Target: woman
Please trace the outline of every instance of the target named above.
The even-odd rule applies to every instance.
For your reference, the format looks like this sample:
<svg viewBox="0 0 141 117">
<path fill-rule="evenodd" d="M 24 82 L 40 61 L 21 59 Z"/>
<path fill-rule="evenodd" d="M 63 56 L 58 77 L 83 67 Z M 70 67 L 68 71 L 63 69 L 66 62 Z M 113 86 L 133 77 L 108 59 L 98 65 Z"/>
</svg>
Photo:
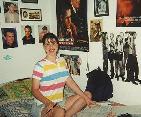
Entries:
<svg viewBox="0 0 141 117">
<path fill-rule="evenodd" d="M 46 117 L 71 117 L 87 105 L 89 106 L 94 103 L 92 102 L 90 98 L 91 96 L 89 92 L 82 92 L 79 87 L 74 81 L 71 77 L 66 67 L 67 65 L 64 58 L 58 57 L 57 56 L 59 45 L 58 38 L 52 33 L 48 33 L 46 34 L 45 34 L 42 41 L 43 41 L 43 46 L 46 53 L 46 57 L 41 60 L 42 61 L 37 62 L 34 68 L 33 73 L 32 88 L 32 92 L 35 98 L 35 103 L 32 110 L 33 110 L 33 116 L 36 117 L 41 117 L 39 116 Z M 66 99 L 64 99 L 63 94 L 63 90 L 65 85 L 66 85 L 72 89 L 77 95 L 75 95 L 71 96 Z"/>
</svg>

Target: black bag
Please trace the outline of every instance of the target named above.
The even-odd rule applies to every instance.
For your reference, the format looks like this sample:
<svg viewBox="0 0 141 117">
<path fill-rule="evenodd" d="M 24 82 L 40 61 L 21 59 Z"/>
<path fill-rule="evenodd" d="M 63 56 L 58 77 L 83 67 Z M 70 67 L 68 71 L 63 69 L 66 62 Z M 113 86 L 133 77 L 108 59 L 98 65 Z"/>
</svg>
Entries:
<svg viewBox="0 0 141 117">
<path fill-rule="evenodd" d="M 100 101 L 107 101 L 108 99 L 113 97 L 113 85 L 111 80 L 108 74 L 100 69 L 99 67 L 98 69 L 96 69 L 86 74 L 88 79 L 86 89 L 86 91 L 90 91 L 92 95 L 92 100 L 99 102 Z"/>
</svg>

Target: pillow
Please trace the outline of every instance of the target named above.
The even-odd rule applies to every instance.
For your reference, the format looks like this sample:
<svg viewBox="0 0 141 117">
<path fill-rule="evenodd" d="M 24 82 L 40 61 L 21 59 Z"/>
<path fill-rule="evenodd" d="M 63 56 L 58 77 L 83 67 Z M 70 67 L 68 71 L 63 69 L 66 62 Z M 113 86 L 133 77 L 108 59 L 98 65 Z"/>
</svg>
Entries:
<svg viewBox="0 0 141 117">
<path fill-rule="evenodd" d="M 31 88 L 31 79 L 19 79 L 21 80 L 17 80 L 4 84 L 2 87 L 2 88 L 6 93 L 8 96 L 8 98 L 14 100 L 12 99 L 16 100 L 14 99 L 19 99 L 23 98 L 32 97 Z"/>
</svg>

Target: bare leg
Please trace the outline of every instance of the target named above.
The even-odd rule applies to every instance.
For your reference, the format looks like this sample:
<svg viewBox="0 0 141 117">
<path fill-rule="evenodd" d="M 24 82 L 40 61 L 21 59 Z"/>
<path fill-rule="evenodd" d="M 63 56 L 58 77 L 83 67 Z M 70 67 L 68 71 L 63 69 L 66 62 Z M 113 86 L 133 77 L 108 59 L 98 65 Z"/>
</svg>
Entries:
<svg viewBox="0 0 141 117">
<path fill-rule="evenodd" d="M 66 113 L 65 117 L 71 117 L 78 112 L 83 108 L 87 105 L 86 104 L 85 99 L 81 97 L 78 95 L 73 95 L 75 96 L 70 96 L 67 101 L 65 106 L 66 112 Z M 91 99 L 91 94 L 90 93 L 86 91 L 85 94 L 89 96 Z"/>
<path fill-rule="evenodd" d="M 53 110 L 53 115 L 52 113 L 53 116 L 51 117 L 65 117 L 65 110 L 63 108 L 59 107 L 55 107 Z"/>
</svg>

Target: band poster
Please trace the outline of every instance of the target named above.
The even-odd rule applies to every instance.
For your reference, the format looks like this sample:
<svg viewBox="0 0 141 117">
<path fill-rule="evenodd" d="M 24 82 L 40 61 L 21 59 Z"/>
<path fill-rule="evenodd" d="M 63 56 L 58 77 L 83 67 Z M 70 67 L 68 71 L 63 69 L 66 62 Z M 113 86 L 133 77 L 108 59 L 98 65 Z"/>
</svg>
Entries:
<svg viewBox="0 0 141 117">
<path fill-rule="evenodd" d="M 81 0 L 77 2 L 74 0 L 56 0 L 56 5 L 57 23 L 57 35 L 59 38 L 60 49 L 64 50 L 81 51 L 88 52 L 89 50 L 89 40 L 88 35 L 87 18 L 87 1 L 85 0 Z"/>
<path fill-rule="evenodd" d="M 117 6 L 116 21 L 116 26 L 119 27 L 141 27 L 141 11 L 140 13 L 141 9 L 141 0 L 117 0 Z"/>
<path fill-rule="evenodd" d="M 103 70 L 109 75 L 111 79 L 116 79 L 117 81 L 130 82 L 135 85 L 141 84 L 141 80 L 139 80 L 139 71 L 138 56 L 136 52 L 136 45 L 135 41 L 137 36 L 137 33 L 134 31 L 128 31 L 126 32 L 120 32 L 116 34 L 115 33 L 101 32 L 102 43 L 103 51 Z"/>
</svg>

